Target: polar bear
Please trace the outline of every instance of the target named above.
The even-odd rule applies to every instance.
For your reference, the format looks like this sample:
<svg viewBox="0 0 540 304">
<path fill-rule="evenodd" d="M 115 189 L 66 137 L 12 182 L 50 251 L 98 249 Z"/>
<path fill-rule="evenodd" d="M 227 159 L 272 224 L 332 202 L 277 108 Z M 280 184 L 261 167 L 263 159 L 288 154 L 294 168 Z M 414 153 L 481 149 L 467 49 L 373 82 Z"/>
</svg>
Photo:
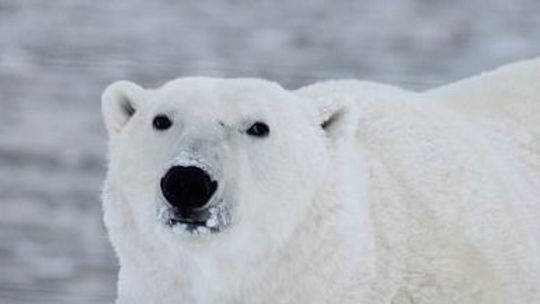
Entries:
<svg viewBox="0 0 540 304">
<path fill-rule="evenodd" d="M 117 303 L 507 303 L 540 303 L 540 59 L 513 65 L 445 87 L 417 93 L 381 84 L 349 80 L 321 82 L 292 92 L 266 80 L 248 79 L 180 78 L 157 89 L 146 89 L 124 80 L 110 85 L 103 94 L 102 109 L 109 140 L 109 165 L 103 193 L 104 220 L 120 263 Z"/>
</svg>

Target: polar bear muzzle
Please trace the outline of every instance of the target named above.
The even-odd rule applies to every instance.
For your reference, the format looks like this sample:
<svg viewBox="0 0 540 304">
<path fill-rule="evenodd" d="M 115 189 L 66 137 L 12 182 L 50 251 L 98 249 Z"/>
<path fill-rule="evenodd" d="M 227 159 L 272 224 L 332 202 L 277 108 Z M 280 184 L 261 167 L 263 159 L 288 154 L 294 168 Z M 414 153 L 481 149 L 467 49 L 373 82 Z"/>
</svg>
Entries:
<svg viewBox="0 0 540 304">
<path fill-rule="evenodd" d="M 165 171 L 159 183 L 160 197 L 158 205 L 158 217 L 162 223 L 177 232 L 186 232 L 193 234 L 217 233 L 228 227 L 231 221 L 230 204 L 224 200 L 221 182 L 222 178 L 221 171 L 205 162 L 199 155 L 187 153 L 181 153 L 170 165 Z"/>
</svg>

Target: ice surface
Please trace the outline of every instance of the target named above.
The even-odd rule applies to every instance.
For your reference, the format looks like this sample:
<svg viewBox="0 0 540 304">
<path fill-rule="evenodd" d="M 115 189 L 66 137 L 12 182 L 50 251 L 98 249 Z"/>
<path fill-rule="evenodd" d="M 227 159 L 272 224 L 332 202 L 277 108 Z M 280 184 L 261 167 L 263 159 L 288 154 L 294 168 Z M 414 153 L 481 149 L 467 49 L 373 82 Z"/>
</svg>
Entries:
<svg viewBox="0 0 540 304">
<path fill-rule="evenodd" d="M 365 78 L 398 84 L 414 89 L 430 87 L 511 61 L 540 54 L 540 2 L 535 0 L 495 1 L 425 1 L 415 0 L 393 1 L 255 1 L 74 1 L 0 0 L 0 303 L 108 303 L 114 298 L 116 263 L 101 222 L 100 185 L 105 169 L 105 133 L 100 120 L 99 98 L 105 85 L 120 78 L 134 80 L 146 86 L 155 86 L 173 77 L 200 74 L 218 76 L 260 76 L 279 81 L 288 87 L 294 87 L 320 79 L 335 78 Z"/>
</svg>

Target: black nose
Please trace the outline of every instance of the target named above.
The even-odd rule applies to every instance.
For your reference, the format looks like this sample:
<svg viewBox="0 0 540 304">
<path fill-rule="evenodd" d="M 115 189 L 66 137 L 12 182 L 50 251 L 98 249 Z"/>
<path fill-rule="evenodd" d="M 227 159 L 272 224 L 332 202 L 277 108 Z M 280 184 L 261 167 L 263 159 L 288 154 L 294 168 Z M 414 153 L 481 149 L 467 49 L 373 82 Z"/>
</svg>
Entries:
<svg viewBox="0 0 540 304">
<path fill-rule="evenodd" d="M 165 199 L 174 207 L 175 207 L 182 213 L 188 214 L 195 209 L 203 207 L 210 199 L 217 189 L 217 182 L 212 180 L 208 173 L 198 167 L 192 166 L 185 167 L 183 166 L 176 166 L 169 169 L 165 175 L 161 180 L 160 186 Z"/>
</svg>

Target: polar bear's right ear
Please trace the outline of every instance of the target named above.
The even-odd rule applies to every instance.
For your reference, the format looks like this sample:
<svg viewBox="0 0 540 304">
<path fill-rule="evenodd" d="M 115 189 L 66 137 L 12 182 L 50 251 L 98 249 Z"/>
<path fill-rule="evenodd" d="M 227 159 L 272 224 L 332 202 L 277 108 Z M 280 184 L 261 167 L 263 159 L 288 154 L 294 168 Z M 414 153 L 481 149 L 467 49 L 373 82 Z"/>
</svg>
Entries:
<svg viewBox="0 0 540 304">
<path fill-rule="evenodd" d="M 102 113 L 106 128 L 110 137 L 120 132 L 124 126 L 135 113 L 140 106 L 148 97 L 148 91 L 132 82 L 126 81 L 117 81 L 108 86 L 102 94 Z"/>
</svg>

